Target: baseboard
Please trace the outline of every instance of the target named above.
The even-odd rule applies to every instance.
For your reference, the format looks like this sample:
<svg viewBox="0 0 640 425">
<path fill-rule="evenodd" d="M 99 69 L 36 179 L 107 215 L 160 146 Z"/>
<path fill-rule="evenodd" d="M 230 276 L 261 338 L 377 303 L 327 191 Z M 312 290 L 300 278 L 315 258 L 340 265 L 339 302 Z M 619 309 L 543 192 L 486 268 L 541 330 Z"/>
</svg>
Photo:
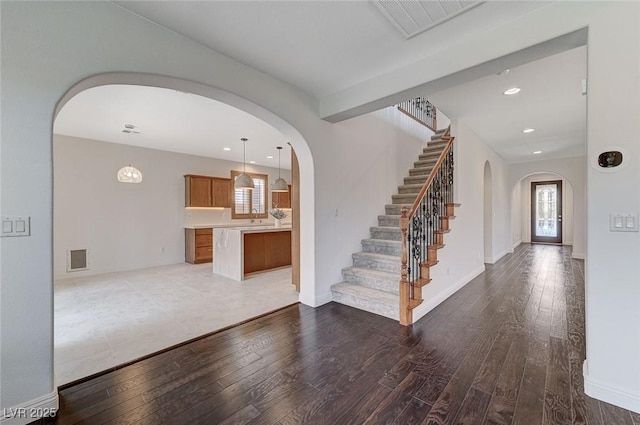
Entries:
<svg viewBox="0 0 640 425">
<path fill-rule="evenodd" d="M 610 386 L 599 381 L 589 376 L 587 359 L 583 364 L 584 390 L 588 396 L 625 409 L 640 413 L 640 395 L 627 392 Z"/>
<path fill-rule="evenodd" d="M 572 252 L 572 257 L 573 259 L 577 259 L 584 260 L 585 258 L 585 254 L 583 253 L 578 253 Z"/>
<path fill-rule="evenodd" d="M 43 417 L 53 416 L 59 407 L 58 389 L 53 389 L 55 390 L 46 395 L 24 403 L 14 407 L 2 408 L 2 416 L 0 420 L 0 425 L 24 425 L 29 424 Z"/>
<path fill-rule="evenodd" d="M 91 269 L 83 271 L 67 272 L 58 275 L 54 275 L 54 281 L 63 281 L 69 279 L 91 277 L 105 274 L 125 272 L 150 268 L 157 267 L 180 264 L 185 264 L 184 257 L 178 258 L 168 259 L 158 262 L 154 262 L 132 266 L 110 268 L 108 269 Z"/>
<path fill-rule="evenodd" d="M 505 256 L 510 253 L 510 249 L 506 249 L 504 250 L 496 256 L 494 257 L 493 262 L 493 263 L 497 262 Z"/>
<path fill-rule="evenodd" d="M 432 310 L 471 281 L 485 270 L 484 264 L 460 279 L 454 284 L 438 294 L 436 296 L 425 301 L 413 310 L 413 321 L 414 323 Z"/>
<path fill-rule="evenodd" d="M 513 250 L 509 249 L 505 249 L 505 250 L 498 254 L 496 257 L 490 258 L 485 257 L 484 259 L 484 263 L 487 264 L 494 264 L 506 255 L 513 252 Z"/>
<path fill-rule="evenodd" d="M 318 307 L 322 305 L 326 304 L 332 301 L 332 296 L 331 292 L 323 295 L 319 297 L 312 298 L 308 297 L 303 297 L 301 294 L 299 298 L 300 303 L 312 307 Z"/>
<path fill-rule="evenodd" d="M 520 240 L 516 242 L 512 245 L 512 250 L 511 252 L 516 249 L 516 248 L 522 244 L 522 240 Z"/>
</svg>

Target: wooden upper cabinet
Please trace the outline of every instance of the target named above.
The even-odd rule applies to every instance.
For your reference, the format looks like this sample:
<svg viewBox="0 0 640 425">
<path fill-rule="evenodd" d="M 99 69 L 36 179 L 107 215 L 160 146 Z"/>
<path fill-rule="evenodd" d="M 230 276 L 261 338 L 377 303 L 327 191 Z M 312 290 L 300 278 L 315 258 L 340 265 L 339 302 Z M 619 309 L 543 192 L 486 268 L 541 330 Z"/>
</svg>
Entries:
<svg viewBox="0 0 640 425">
<path fill-rule="evenodd" d="M 185 175 L 185 207 L 220 207 L 231 208 L 231 202 L 230 179 L 205 176 L 195 175 Z"/>
<path fill-rule="evenodd" d="M 212 178 L 212 207 L 218 207 L 231 208 L 231 180 L 223 178 Z"/>
<path fill-rule="evenodd" d="M 211 178 L 205 176 L 185 175 L 185 206 L 190 207 L 211 207 L 212 203 L 212 183 Z"/>
<path fill-rule="evenodd" d="M 283 192 L 272 192 L 272 208 L 291 208 L 291 196 L 292 186 L 288 185 L 289 191 L 285 193 Z"/>
</svg>

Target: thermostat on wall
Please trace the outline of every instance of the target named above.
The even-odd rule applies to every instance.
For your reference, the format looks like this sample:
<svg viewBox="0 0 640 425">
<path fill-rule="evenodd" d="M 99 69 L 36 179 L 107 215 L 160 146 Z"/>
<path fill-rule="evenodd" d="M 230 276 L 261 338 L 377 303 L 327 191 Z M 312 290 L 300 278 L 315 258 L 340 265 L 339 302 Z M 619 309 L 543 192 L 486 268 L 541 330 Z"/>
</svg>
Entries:
<svg viewBox="0 0 640 425">
<path fill-rule="evenodd" d="M 608 151 L 601 153 L 598 157 L 598 165 L 603 168 L 611 168 L 616 167 L 622 164 L 623 160 L 623 156 L 622 152 L 618 151 Z"/>
<path fill-rule="evenodd" d="M 625 168 L 630 159 L 628 152 L 624 148 L 617 146 L 606 146 L 603 150 L 594 152 L 590 158 L 590 163 L 593 168 L 598 171 L 607 173 L 608 172 L 616 172 L 623 168 Z"/>
</svg>

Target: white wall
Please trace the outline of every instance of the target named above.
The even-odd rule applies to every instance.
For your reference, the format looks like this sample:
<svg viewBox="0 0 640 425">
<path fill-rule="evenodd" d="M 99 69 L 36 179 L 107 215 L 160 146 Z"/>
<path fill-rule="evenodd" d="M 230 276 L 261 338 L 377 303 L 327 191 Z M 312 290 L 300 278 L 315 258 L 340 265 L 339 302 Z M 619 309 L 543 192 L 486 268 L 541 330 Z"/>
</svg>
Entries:
<svg viewBox="0 0 640 425">
<path fill-rule="evenodd" d="M 513 188 L 511 198 L 511 231 L 512 239 L 513 249 L 522 243 L 522 214 L 521 210 L 522 206 L 522 194 L 521 185 L 516 184 Z"/>
<path fill-rule="evenodd" d="M 253 114 L 276 128 L 291 142 L 298 155 L 301 172 L 301 300 L 311 306 L 330 301 L 330 286 L 341 280 L 341 268 L 350 263 L 352 253 L 360 249 L 360 239 L 364 237 L 421 148 L 420 141 L 375 115 L 362 116 L 336 125 L 318 119 L 315 100 L 287 84 L 245 66 L 140 18 L 108 2 L 11 3 L 1 2 L 2 64 L 1 81 L 3 105 L 1 118 L 2 154 L 2 215 L 32 216 L 32 235 L 27 238 L 2 238 L 1 408 L 13 407 L 37 400 L 39 404 L 54 403 L 57 397 L 53 379 L 52 342 L 52 123 L 56 106 L 68 90 L 82 81 L 74 90 L 106 83 L 152 84 L 212 97 Z"/>
<path fill-rule="evenodd" d="M 493 185 L 490 162 L 485 161 L 483 181 L 484 181 L 483 192 L 483 234 L 484 246 L 483 255 L 485 263 L 493 263 L 493 222 L 494 218 L 493 207 Z"/>
<path fill-rule="evenodd" d="M 494 262 L 511 250 L 510 231 L 510 191 L 507 191 L 507 163 L 474 133 L 464 125 L 464 121 L 452 119 L 452 135 L 456 138 L 454 144 L 454 161 L 455 179 L 459 182 L 454 197 L 461 206 L 455 209 L 456 218 L 449 223 L 452 231 L 445 235 L 445 247 L 438 251 L 438 265 L 429 271 L 433 281 L 423 289 L 424 302 L 414 310 L 414 320 L 421 317 L 484 270 L 484 228 L 483 224 L 484 194 L 484 170 L 486 160 L 490 164 L 492 176 L 493 214 L 493 225 L 492 252 L 485 255 Z"/>
<path fill-rule="evenodd" d="M 0 408 L 11 408 L 32 402 L 41 406 L 55 403 L 52 352 L 52 175 L 51 132 L 56 104 L 77 82 L 97 75 L 88 86 L 102 79 L 132 78 L 131 74 L 99 75 L 110 72 L 131 72 L 157 75 L 152 81 L 222 100 L 266 120 L 291 140 L 301 163 L 301 188 L 303 301 L 315 305 L 323 300 L 339 273 L 340 263 L 353 252 L 352 241 L 364 235 L 368 226 L 353 212 L 380 208 L 379 203 L 366 197 L 371 190 L 349 193 L 344 180 L 360 178 L 370 168 L 381 164 L 358 161 L 366 142 L 353 142 L 353 123 L 335 127 L 318 119 L 316 100 L 284 83 L 139 18 L 108 2 L 0 2 L 2 57 L 1 70 L 2 108 L 0 117 L 2 193 L 0 199 L 3 216 L 32 216 L 32 236 L 1 239 Z M 454 60 L 430 61 L 439 65 L 433 74 L 421 74 L 423 78 L 450 74 L 587 26 L 589 30 L 587 140 L 588 159 L 614 143 L 629 151 L 628 166 L 615 173 L 604 174 L 590 168 L 587 173 L 588 227 L 586 294 L 587 368 L 585 386 L 588 394 L 640 412 L 640 277 L 640 238 L 638 233 L 610 233 L 607 226 L 609 212 L 640 212 L 640 172 L 638 135 L 640 131 L 640 78 L 640 4 L 636 2 L 556 2 L 481 35 L 471 33 L 443 53 Z M 461 282 L 482 267 L 478 217 L 472 208 L 477 205 L 482 163 L 463 152 L 484 149 L 460 144 L 460 166 L 468 167 L 471 187 L 460 190 L 460 218 L 447 243 L 461 249 L 443 249 L 441 273 L 449 272 L 449 282 Z M 384 96 L 416 86 L 381 86 L 374 96 Z M 509 197 L 505 195 L 494 211 L 509 211 Z M 494 181 L 502 181 L 500 166 L 492 163 Z M 513 186 L 493 190 L 510 195 Z M 460 257 L 462 268 L 453 267 L 453 257 Z M 502 236 L 508 241 L 509 226 L 504 227 Z M 574 234 L 574 249 L 579 242 Z M 371 100 L 364 95 L 359 102 Z"/>
<path fill-rule="evenodd" d="M 136 147 L 59 135 L 53 135 L 54 187 L 54 277 L 72 277 L 184 262 L 184 224 L 204 224 L 243 223 L 249 220 L 231 220 L 231 209 L 218 210 L 204 209 L 184 209 L 184 174 L 198 174 L 230 178 L 230 170 L 242 170 L 242 163 Z M 90 270 L 67 273 L 66 268 L 66 250 L 85 248 L 90 251 Z M 134 165 L 143 172 L 142 184 L 119 184 L 115 177 L 118 169 L 128 163 L 130 158 L 135 158 Z M 278 176 L 278 169 L 247 164 L 247 171 L 267 174 L 270 185 Z M 282 177 L 291 183 L 290 170 L 281 170 Z M 270 215 L 266 222 L 274 222 Z"/>
<path fill-rule="evenodd" d="M 559 175 L 563 181 L 563 194 L 565 210 L 563 214 L 564 219 L 563 230 L 563 243 L 572 245 L 572 257 L 580 259 L 585 259 L 586 231 L 586 200 L 585 157 L 574 157 L 554 160 L 544 160 L 510 164 L 509 171 L 508 186 L 512 188 L 519 186 L 521 194 L 520 206 L 518 208 L 520 215 L 519 221 L 521 225 L 519 231 L 523 242 L 530 242 L 530 181 L 537 180 L 557 179 Z"/>
<path fill-rule="evenodd" d="M 601 152 L 609 150 L 612 145 L 621 147 L 628 152 L 627 166 L 614 173 L 602 173 L 592 166 L 587 166 L 587 193 L 586 302 L 586 340 L 585 391 L 592 396 L 640 412 L 640 233 L 617 233 L 609 231 L 609 214 L 619 212 L 640 213 L 640 142 L 640 58 L 640 2 L 616 2 L 599 11 L 598 19 L 593 21 L 589 28 L 588 63 L 588 85 L 587 158 L 589 162 Z M 612 74 L 611 64 L 616 64 Z"/>
<path fill-rule="evenodd" d="M 518 231 L 522 238 L 522 242 L 531 242 L 531 183 L 536 182 L 558 180 L 562 180 L 562 243 L 565 245 L 573 245 L 574 221 L 574 198 L 573 189 L 569 181 L 561 176 L 555 174 L 545 173 L 540 173 L 524 178 L 520 183 L 515 185 L 520 189 L 521 197 L 521 203 L 516 207 L 520 214 L 519 222 L 521 223 L 521 227 Z"/>
</svg>

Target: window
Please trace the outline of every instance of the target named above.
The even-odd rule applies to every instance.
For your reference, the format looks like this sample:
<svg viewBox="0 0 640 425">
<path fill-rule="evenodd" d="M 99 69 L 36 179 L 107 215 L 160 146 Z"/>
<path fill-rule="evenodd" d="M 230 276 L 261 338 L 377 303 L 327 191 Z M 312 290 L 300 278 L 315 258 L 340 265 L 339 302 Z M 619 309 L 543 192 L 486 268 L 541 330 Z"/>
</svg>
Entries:
<svg viewBox="0 0 640 425">
<path fill-rule="evenodd" d="M 238 190 L 234 189 L 234 193 L 232 209 L 232 219 L 255 218 L 267 218 L 267 198 L 268 176 L 263 174 L 245 173 L 252 177 L 254 183 L 255 189 L 251 190 Z M 231 181 L 234 182 L 236 177 L 242 173 L 239 171 L 231 171 Z"/>
</svg>

